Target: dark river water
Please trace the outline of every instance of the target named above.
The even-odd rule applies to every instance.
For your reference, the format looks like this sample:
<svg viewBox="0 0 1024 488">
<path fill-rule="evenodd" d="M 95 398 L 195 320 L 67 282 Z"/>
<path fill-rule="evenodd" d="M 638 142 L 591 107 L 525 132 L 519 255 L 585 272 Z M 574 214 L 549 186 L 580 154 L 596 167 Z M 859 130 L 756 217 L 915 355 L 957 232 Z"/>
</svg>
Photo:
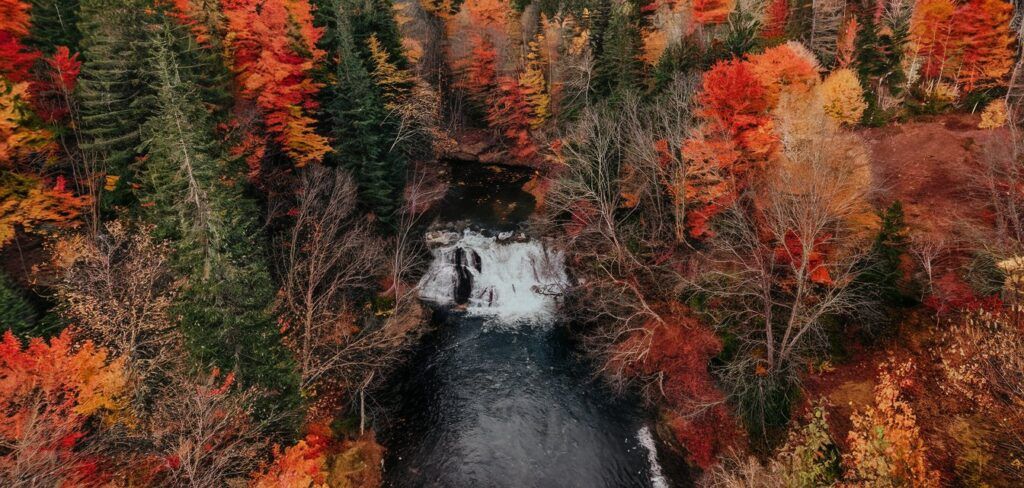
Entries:
<svg viewBox="0 0 1024 488">
<path fill-rule="evenodd" d="M 593 376 L 593 370 L 578 357 L 563 327 L 557 325 L 557 297 L 552 294 L 566 279 L 561 255 L 536 241 L 499 235 L 496 230 L 508 230 L 533 210 L 533 198 L 518 188 L 529 176 L 503 168 L 499 178 L 485 168 L 453 168 L 460 184 L 454 185 L 441 210 L 440 221 L 458 221 L 482 231 L 453 231 L 435 236 L 434 263 L 421 285 L 421 296 L 435 307 L 434 328 L 390 386 L 385 402 L 389 420 L 379 433 L 388 450 L 385 462 L 386 487 L 654 487 L 685 486 L 679 479 L 673 481 L 660 466 L 668 462 L 651 436 L 651 418 L 634 397 L 615 395 Z M 468 292 L 456 293 L 459 283 Z"/>
</svg>

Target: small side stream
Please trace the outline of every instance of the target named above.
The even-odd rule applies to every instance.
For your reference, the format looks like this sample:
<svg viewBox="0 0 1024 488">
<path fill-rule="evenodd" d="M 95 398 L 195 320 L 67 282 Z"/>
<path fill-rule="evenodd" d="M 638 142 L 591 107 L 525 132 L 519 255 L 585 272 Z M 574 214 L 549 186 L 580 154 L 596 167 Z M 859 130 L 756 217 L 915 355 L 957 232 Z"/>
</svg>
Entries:
<svg viewBox="0 0 1024 488">
<path fill-rule="evenodd" d="M 682 480 L 671 481 L 663 469 L 649 415 L 635 398 L 617 396 L 594 378 L 592 370 L 575 353 L 565 327 L 558 326 L 558 296 L 567 281 L 562 254 L 513 230 L 533 210 L 533 198 L 519 188 L 529 175 L 507 167 L 490 173 L 486 167 L 455 168 L 456 179 L 438 219 L 459 230 L 436 231 L 427 235 L 435 258 L 421 284 L 420 296 L 435 307 L 433 329 L 391 385 L 387 401 L 390 420 L 379 434 L 388 451 L 384 465 L 387 487 L 665 487 L 682 485 Z"/>
</svg>

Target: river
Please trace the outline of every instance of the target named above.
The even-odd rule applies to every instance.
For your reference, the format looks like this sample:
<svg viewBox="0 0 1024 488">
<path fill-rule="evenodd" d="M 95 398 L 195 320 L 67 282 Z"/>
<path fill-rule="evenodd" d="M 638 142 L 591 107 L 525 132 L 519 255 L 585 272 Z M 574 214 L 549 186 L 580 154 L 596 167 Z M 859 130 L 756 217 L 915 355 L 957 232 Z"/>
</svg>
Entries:
<svg viewBox="0 0 1024 488">
<path fill-rule="evenodd" d="M 434 226 L 441 229 L 427 233 L 434 259 L 420 284 L 420 297 L 434 307 L 434 326 L 405 368 L 397 373 L 387 396 L 389 420 L 380 433 L 388 452 L 384 465 L 387 487 L 680 487 L 664 473 L 648 414 L 634 397 L 616 395 L 595 379 L 591 368 L 577 356 L 556 312 L 560 293 L 568 281 L 562 254 L 546 245 L 543 239 L 527 237 L 517 227 L 533 210 L 533 198 L 520 188 L 530 175 L 510 168 L 453 166 L 453 184 Z"/>
</svg>

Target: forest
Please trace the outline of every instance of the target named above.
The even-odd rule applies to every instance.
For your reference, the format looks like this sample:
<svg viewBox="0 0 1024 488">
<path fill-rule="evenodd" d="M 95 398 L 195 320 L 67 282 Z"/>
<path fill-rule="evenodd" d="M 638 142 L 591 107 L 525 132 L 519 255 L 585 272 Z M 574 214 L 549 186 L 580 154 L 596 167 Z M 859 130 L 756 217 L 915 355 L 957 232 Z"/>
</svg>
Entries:
<svg viewBox="0 0 1024 488">
<path fill-rule="evenodd" d="M 643 424 L 644 487 L 1024 487 L 1024 2 L 998 0 L 0 0 L 0 485 L 12 487 L 128 487 L 635 486 L 620 479 L 504 477 L 530 474 L 495 455 L 465 478 L 427 479 L 401 450 L 423 429 L 395 412 L 421 409 L 433 419 L 461 411 L 476 394 L 469 383 L 451 406 L 419 405 L 395 384 L 452 366 L 420 359 L 467 343 L 440 343 L 455 316 L 465 328 L 478 307 L 549 306 L 568 362 L 584 369 L 563 388 L 586 388 L 580 397 L 632 404 Z M 465 407 L 466 417 L 530 429 L 513 401 L 537 392 L 494 381 L 479 398 L 500 397 L 484 414 Z M 517 442 L 506 431 L 468 430 L 451 434 L 465 450 L 423 446 L 454 472 L 470 463 L 468 438 L 491 447 Z M 444 219 L 474 206 L 506 219 L 490 233 L 482 223 Z M 544 460 L 583 458 L 579 444 L 553 452 L 524 438 L 521 448 Z M 481 168 L 494 180 L 512 181 L 530 206 L 508 201 Z M 482 184 L 476 203 L 450 199 Z M 439 244 L 438 229 L 458 232 L 459 238 Z M 438 400 L 452 386 L 435 378 Z M 558 270 L 538 270 L 540 255 Z"/>
</svg>

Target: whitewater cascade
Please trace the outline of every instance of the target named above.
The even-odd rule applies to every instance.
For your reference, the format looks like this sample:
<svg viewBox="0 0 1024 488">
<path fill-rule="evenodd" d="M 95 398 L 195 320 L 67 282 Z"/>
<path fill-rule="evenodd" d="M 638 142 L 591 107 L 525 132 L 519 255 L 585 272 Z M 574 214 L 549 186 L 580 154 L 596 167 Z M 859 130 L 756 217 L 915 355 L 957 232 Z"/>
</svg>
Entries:
<svg viewBox="0 0 1024 488">
<path fill-rule="evenodd" d="M 561 294 L 567 282 L 563 254 L 536 241 L 524 239 L 521 235 L 517 238 L 510 232 L 490 236 L 468 229 L 462 232 L 438 231 L 427 233 L 427 243 L 432 246 L 433 260 L 428 270 L 419 283 L 419 294 L 422 299 L 441 305 L 465 305 L 467 312 L 472 315 L 492 316 L 503 321 L 536 321 L 553 316 L 557 303 L 557 296 Z"/>
</svg>

